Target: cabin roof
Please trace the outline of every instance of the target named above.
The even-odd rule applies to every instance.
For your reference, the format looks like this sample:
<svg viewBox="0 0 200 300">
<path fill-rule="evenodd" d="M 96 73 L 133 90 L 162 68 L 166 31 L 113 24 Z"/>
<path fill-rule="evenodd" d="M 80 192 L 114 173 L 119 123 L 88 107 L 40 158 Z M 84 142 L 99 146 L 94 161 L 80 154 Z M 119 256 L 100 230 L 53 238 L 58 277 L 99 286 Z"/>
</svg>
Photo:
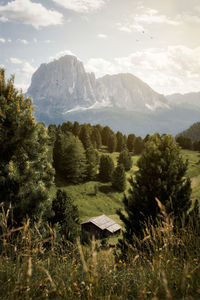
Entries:
<svg viewBox="0 0 200 300">
<path fill-rule="evenodd" d="M 93 217 L 82 223 L 81 224 L 81 225 L 89 223 L 91 223 L 95 225 L 101 229 L 101 230 L 105 230 L 105 229 L 112 233 L 113 233 L 121 229 L 121 226 L 115 222 L 115 221 L 108 217 L 104 215 L 100 215 L 102 216 Z"/>
</svg>

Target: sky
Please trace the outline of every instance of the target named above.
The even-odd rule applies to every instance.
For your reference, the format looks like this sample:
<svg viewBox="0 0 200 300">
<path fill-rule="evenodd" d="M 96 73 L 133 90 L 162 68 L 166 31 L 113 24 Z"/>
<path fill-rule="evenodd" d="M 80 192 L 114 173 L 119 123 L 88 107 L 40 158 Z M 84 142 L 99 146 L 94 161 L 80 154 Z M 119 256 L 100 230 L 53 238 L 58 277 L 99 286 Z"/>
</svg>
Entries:
<svg viewBox="0 0 200 300">
<path fill-rule="evenodd" d="M 200 0 L 194 0 L 82 0 L 0 0 L 0 66 L 5 68 L 7 76 L 15 73 L 15 84 L 17 88 L 22 88 L 25 92 L 30 84 L 32 73 L 43 63 L 47 63 L 66 54 L 76 55 L 84 64 L 86 71 L 95 73 L 97 78 L 106 74 L 131 73 L 150 85 L 154 90 L 162 94 L 183 93 L 200 91 Z"/>
</svg>

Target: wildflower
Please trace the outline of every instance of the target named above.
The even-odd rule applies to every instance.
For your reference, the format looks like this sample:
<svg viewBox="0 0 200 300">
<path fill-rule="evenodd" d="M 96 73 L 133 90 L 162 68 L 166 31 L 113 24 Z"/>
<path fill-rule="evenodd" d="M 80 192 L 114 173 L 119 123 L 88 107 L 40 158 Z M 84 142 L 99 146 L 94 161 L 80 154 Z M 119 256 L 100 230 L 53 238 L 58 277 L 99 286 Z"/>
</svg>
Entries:
<svg viewBox="0 0 200 300">
<path fill-rule="evenodd" d="M 162 258 L 164 256 L 161 254 L 160 253 L 159 258 Z"/>
<path fill-rule="evenodd" d="M 58 293 L 61 297 L 63 295 L 62 291 L 59 289 L 58 288 Z"/>
<path fill-rule="evenodd" d="M 85 286 L 85 282 L 83 280 L 81 283 L 82 286 Z"/>
<path fill-rule="evenodd" d="M 75 281 L 73 284 L 74 287 L 77 287 L 77 283 Z"/>
<path fill-rule="evenodd" d="M 20 111 L 20 107 L 18 102 L 17 107 L 17 113 L 21 112 Z"/>
<path fill-rule="evenodd" d="M 89 288 L 90 289 L 88 285 L 86 287 L 87 292 L 88 290 L 89 292 Z"/>
<path fill-rule="evenodd" d="M 9 164 L 9 172 L 13 172 L 14 170 L 14 166 L 13 161 L 10 161 Z"/>
<path fill-rule="evenodd" d="M 122 260 L 120 258 L 119 263 L 120 264 L 122 264 Z"/>
<path fill-rule="evenodd" d="M 126 263 L 124 263 L 123 266 L 126 267 Z"/>
<path fill-rule="evenodd" d="M 178 258 L 174 257 L 173 259 L 174 261 L 178 260 Z"/>
<path fill-rule="evenodd" d="M 191 279 L 191 275 L 189 274 L 187 274 L 186 277 L 187 279 Z"/>
<path fill-rule="evenodd" d="M 199 260 L 196 258 L 194 258 L 193 261 L 196 262 Z"/>
<path fill-rule="evenodd" d="M 28 161 L 26 161 L 26 169 L 29 170 L 30 164 L 30 162 Z"/>
<path fill-rule="evenodd" d="M 91 276 L 89 279 L 90 284 L 92 284 L 94 280 L 93 276 L 92 278 Z"/>
</svg>

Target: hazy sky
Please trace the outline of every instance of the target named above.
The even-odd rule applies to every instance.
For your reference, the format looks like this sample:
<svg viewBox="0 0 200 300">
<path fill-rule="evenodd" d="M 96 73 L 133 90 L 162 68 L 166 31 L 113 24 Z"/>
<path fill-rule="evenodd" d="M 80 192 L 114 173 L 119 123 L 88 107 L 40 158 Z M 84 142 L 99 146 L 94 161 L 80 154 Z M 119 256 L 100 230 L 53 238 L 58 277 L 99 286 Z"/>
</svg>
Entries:
<svg viewBox="0 0 200 300">
<path fill-rule="evenodd" d="M 74 54 L 83 62 L 87 71 L 94 72 L 97 77 L 107 74 L 112 74 L 122 72 L 129 72 L 137 76 L 146 82 L 155 90 L 164 94 L 169 94 L 178 92 L 183 93 L 194 91 L 200 91 L 200 0 L 76 0 L 0 0 L 0 64 L 6 68 L 8 74 L 15 73 L 17 87 L 21 87 L 25 90 L 30 83 L 31 75 L 41 63 L 47 62 L 64 54 Z"/>
</svg>

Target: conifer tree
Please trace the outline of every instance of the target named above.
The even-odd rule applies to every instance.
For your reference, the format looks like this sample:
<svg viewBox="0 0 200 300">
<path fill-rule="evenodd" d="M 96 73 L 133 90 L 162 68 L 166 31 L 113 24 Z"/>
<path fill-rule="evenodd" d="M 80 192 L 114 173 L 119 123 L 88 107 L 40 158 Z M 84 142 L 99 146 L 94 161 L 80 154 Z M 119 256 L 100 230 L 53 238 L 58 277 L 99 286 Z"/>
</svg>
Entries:
<svg viewBox="0 0 200 300">
<path fill-rule="evenodd" d="M 64 241 L 67 240 L 73 242 L 75 242 L 80 230 L 79 229 L 79 215 L 77 206 L 75 206 L 72 200 L 66 192 L 59 189 L 58 189 L 56 194 L 56 198 L 53 199 L 52 204 L 53 215 L 49 220 L 53 226 L 54 225 L 57 224 L 61 235 L 64 239 Z"/>
<path fill-rule="evenodd" d="M 63 133 L 60 126 L 57 131 L 57 135 L 56 140 L 53 151 L 54 165 L 56 172 L 56 174 L 60 176 L 64 179 L 69 182 L 76 183 L 82 182 L 86 176 L 86 169 L 87 167 L 85 151 L 83 146 L 81 142 L 78 137 L 75 136 L 70 132 Z"/>
<path fill-rule="evenodd" d="M 129 151 L 125 149 L 124 151 L 123 149 L 122 153 L 121 151 L 119 156 L 118 159 L 118 164 L 122 164 L 124 167 L 125 171 L 129 171 L 131 169 L 132 165 L 132 158 L 129 152 L 127 152 Z"/>
<path fill-rule="evenodd" d="M 102 181 L 107 182 L 111 181 L 112 180 L 112 176 L 114 169 L 114 163 L 112 159 L 109 155 L 102 155 L 100 159 L 99 176 Z"/>
<path fill-rule="evenodd" d="M 143 140 L 140 136 L 135 138 L 134 147 L 134 154 L 137 155 L 141 154 L 144 148 L 144 144 Z"/>
<path fill-rule="evenodd" d="M 136 138 L 134 134 L 129 134 L 128 136 L 127 143 L 127 147 L 129 151 L 129 152 L 133 152 L 134 151 L 134 147 L 135 139 Z"/>
<path fill-rule="evenodd" d="M 101 133 L 102 137 L 102 144 L 106 146 L 108 146 L 108 143 L 110 135 L 114 133 L 113 132 L 108 126 L 106 126 L 102 129 Z"/>
<path fill-rule="evenodd" d="M 91 180 L 95 179 L 95 177 L 97 173 L 99 161 L 99 157 L 97 149 L 96 151 L 93 147 L 89 147 L 91 148 L 86 149 L 87 168 L 86 175 L 87 173 L 87 179 Z"/>
<path fill-rule="evenodd" d="M 108 142 L 108 146 L 107 144 L 109 152 L 112 153 L 116 150 L 117 142 L 117 140 L 115 134 L 111 134 L 109 137 Z"/>
<path fill-rule="evenodd" d="M 115 169 L 112 176 L 112 187 L 116 190 L 120 192 L 121 192 L 125 191 L 126 185 L 126 176 L 124 166 L 121 164 L 119 164 Z"/>
<path fill-rule="evenodd" d="M 97 127 L 93 127 L 91 136 L 91 140 L 93 145 L 93 147 L 98 149 L 102 146 L 102 142 L 101 135 Z"/>
<path fill-rule="evenodd" d="M 80 132 L 80 126 L 78 122 L 76 120 L 73 125 L 72 132 L 75 136 L 78 136 Z"/>
<path fill-rule="evenodd" d="M 126 142 L 124 137 L 122 133 L 118 131 L 116 135 L 117 141 L 116 151 L 119 152 L 120 152 L 124 149 L 126 148 Z"/>
<path fill-rule="evenodd" d="M 90 137 L 90 134 L 88 126 L 85 124 L 84 123 L 81 127 L 79 135 L 79 139 L 80 139 L 85 149 L 90 148 L 92 145 Z"/>
<path fill-rule="evenodd" d="M 13 208 L 14 219 L 18 224 L 27 216 L 37 218 L 41 212 L 46 212 L 50 209 L 51 203 L 49 196 L 49 189 L 53 183 L 54 171 L 48 157 L 48 141 L 47 130 L 42 123 L 36 123 L 32 114 L 33 110 L 32 103 L 29 98 L 24 99 L 23 94 L 17 91 L 14 87 L 14 77 L 12 77 L 6 82 L 4 69 L 0 69 L 0 157 L 0 201 L 3 201 L 7 207 L 11 204 Z"/>
<path fill-rule="evenodd" d="M 158 198 L 159 200 L 165 207 L 167 214 L 171 213 L 175 216 L 176 224 L 178 224 L 183 214 L 186 214 L 191 205 L 190 194 L 191 196 L 191 186 L 189 178 L 186 177 L 187 166 L 187 162 L 184 162 L 181 156 L 179 147 L 175 143 L 173 137 L 169 135 L 164 135 L 161 137 L 157 134 L 155 134 L 149 138 L 144 151 L 138 161 L 138 170 L 135 177 L 130 180 L 131 188 L 128 196 L 124 196 L 124 207 L 126 212 L 126 216 L 122 212 L 118 212 L 122 221 L 124 222 L 125 228 L 124 239 L 131 243 L 133 233 L 141 237 L 144 224 L 150 218 L 153 223 L 160 212 L 160 210 L 156 202 L 155 198 Z"/>
</svg>

